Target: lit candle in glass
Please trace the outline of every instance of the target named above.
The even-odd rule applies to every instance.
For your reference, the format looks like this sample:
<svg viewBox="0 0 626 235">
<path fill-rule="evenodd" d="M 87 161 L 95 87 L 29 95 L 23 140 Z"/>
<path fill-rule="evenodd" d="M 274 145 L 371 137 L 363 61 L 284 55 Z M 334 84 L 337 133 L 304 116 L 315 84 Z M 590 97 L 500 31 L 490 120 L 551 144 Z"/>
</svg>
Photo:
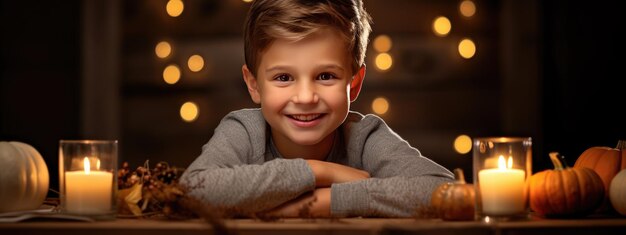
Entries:
<svg viewBox="0 0 626 235">
<path fill-rule="evenodd" d="M 476 215 L 486 221 L 503 221 L 516 220 L 520 219 L 524 220 L 529 218 L 528 197 L 526 188 L 528 179 L 532 174 L 532 141 L 530 137 L 481 137 L 473 139 L 473 179 L 476 191 Z"/>
<path fill-rule="evenodd" d="M 480 192 L 482 199 L 482 212 L 489 215 L 511 215 L 525 212 L 525 194 L 524 190 L 525 184 L 525 174 L 524 170 L 512 168 L 513 164 L 513 160 L 510 155 L 507 162 L 503 155 L 498 156 L 498 168 L 484 169 L 479 171 L 478 175 L 480 184 Z"/>
<path fill-rule="evenodd" d="M 99 170 L 100 168 L 100 160 L 96 158 L 96 170 L 92 172 L 90 161 L 88 157 L 83 158 L 83 171 L 69 171 L 65 172 L 66 195 L 66 210 L 69 212 L 81 214 L 95 214 L 107 212 L 111 210 L 113 173 Z"/>
<path fill-rule="evenodd" d="M 117 209 L 115 196 L 117 192 L 117 150 L 118 140 L 60 140 L 59 145 L 59 169 L 60 203 L 59 208 L 62 213 L 75 214 L 92 218 L 96 220 L 111 220 L 116 218 Z"/>
</svg>

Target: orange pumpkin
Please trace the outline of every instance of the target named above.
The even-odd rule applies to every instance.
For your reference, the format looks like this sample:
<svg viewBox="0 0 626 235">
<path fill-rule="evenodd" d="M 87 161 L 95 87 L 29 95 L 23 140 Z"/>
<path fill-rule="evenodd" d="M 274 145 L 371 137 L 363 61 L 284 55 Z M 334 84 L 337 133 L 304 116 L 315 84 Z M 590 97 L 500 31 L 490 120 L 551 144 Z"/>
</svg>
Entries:
<svg viewBox="0 0 626 235">
<path fill-rule="evenodd" d="M 575 162 L 574 167 L 586 167 L 592 169 L 599 175 L 603 182 L 605 189 L 605 198 L 602 205 L 598 210 L 600 212 L 612 211 L 612 207 L 610 203 L 609 196 L 610 183 L 617 173 L 623 169 L 626 169 L 626 140 L 619 140 L 616 148 L 604 147 L 591 147 L 584 151 Z"/>
<path fill-rule="evenodd" d="M 435 214 L 444 220 L 473 220 L 474 218 L 475 192 L 472 184 L 466 184 L 466 183 L 462 169 L 458 168 L 454 170 L 456 181 L 441 184 L 432 194 L 431 201 L 431 206 L 434 208 Z"/>
<path fill-rule="evenodd" d="M 605 192 L 602 181 L 596 172 L 588 168 L 563 168 L 563 166 L 557 157 L 559 153 L 551 152 L 550 157 L 555 167 L 554 170 L 545 170 L 537 173 L 531 176 L 529 188 L 530 206 L 533 211 L 540 215 L 548 217 L 574 217 L 587 215 L 595 211 L 602 202 L 605 196 Z"/>
</svg>

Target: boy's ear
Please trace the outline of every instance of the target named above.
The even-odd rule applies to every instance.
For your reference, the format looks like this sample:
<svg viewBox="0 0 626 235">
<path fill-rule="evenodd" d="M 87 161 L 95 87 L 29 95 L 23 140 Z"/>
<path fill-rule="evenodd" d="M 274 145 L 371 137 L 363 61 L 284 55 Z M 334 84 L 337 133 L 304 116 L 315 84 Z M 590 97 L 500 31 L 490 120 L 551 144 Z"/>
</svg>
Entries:
<svg viewBox="0 0 626 235">
<path fill-rule="evenodd" d="M 254 75 L 249 71 L 248 67 L 244 64 L 242 67 L 242 70 L 243 78 L 247 86 L 248 90 L 249 93 L 254 103 L 259 104 L 260 104 L 260 93 L 258 89 L 258 86 L 257 81 Z"/>
<path fill-rule="evenodd" d="M 357 98 L 361 90 L 366 71 L 366 66 L 362 65 L 354 76 L 351 82 L 350 87 L 350 102 L 354 102 Z"/>
</svg>

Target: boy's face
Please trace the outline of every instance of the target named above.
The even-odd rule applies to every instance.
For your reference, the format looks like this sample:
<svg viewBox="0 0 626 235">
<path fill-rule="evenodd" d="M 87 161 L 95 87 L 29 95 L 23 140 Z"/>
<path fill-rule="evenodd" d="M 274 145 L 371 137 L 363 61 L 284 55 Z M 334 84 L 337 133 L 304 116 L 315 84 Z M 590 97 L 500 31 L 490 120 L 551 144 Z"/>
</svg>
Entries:
<svg viewBox="0 0 626 235">
<path fill-rule="evenodd" d="M 272 129 L 272 134 L 276 144 L 301 146 L 306 145 L 316 145 L 322 142 L 332 143 L 332 134 L 343 122 L 348 114 L 350 103 L 356 99 L 360 90 L 365 71 L 364 66 L 353 76 L 351 69 L 351 59 L 344 41 L 338 33 L 332 30 L 323 30 L 301 41 L 293 42 L 279 39 L 274 41 L 262 54 L 255 78 L 244 64 L 242 71 L 251 96 L 254 102 L 261 105 L 262 113 Z"/>
</svg>

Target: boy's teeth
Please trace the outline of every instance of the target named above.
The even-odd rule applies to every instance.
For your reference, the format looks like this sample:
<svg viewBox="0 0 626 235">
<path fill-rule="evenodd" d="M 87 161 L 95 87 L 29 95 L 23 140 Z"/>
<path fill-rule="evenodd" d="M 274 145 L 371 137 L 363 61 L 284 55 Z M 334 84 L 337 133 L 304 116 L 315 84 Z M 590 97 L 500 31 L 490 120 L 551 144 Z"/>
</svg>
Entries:
<svg viewBox="0 0 626 235">
<path fill-rule="evenodd" d="M 321 115 L 319 114 L 316 114 L 312 115 L 291 115 L 294 119 L 302 121 L 309 121 L 317 118 Z"/>
</svg>

